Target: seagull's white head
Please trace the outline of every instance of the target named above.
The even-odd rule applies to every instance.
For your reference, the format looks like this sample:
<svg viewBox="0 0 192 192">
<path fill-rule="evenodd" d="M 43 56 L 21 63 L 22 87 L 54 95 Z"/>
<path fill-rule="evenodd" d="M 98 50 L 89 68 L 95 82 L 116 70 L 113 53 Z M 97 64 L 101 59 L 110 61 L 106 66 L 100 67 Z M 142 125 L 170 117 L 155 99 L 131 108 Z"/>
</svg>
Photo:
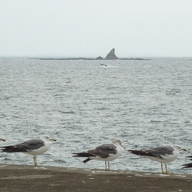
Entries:
<svg viewBox="0 0 192 192">
<path fill-rule="evenodd" d="M 121 146 L 125 149 L 125 148 L 126 147 L 122 146 L 122 144 L 124 142 L 126 141 L 121 141 L 119 139 L 113 138 L 112 141 L 113 144 L 120 145 Z"/>
<path fill-rule="evenodd" d="M 54 139 L 47 135 L 44 135 L 39 138 L 45 141 L 56 141 L 56 139 Z"/>
</svg>

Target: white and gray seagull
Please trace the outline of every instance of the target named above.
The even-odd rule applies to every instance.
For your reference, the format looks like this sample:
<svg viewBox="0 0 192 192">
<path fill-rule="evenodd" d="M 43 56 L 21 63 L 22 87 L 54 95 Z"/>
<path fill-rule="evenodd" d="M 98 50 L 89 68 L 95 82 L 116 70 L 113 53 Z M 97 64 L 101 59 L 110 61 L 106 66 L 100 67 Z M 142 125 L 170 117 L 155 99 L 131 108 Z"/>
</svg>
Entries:
<svg viewBox="0 0 192 192">
<path fill-rule="evenodd" d="M 74 154 L 73 157 L 88 157 L 82 162 L 85 163 L 91 160 L 96 160 L 105 161 L 105 168 L 106 170 L 110 170 L 109 160 L 110 161 L 112 161 L 119 157 L 125 149 L 125 147 L 123 147 L 120 140 L 116 139 L 112 139 L 112 144 L 103 144 L 98 146 L 94 149 L 89 150 L 86 152 L 76 153 L 72 153 Z"/>
<path fill-rule="evenodd" d="M 52 141 L 56 141 L 55 139 L 49 138 L 51 137 L 44 135 L 46 136 L 41 136 L 40 139 L 34 139 L 26 141 L 25 142 L 14 145 L 6 146 L 1 147 L 2 152 L 12 153 L 17 152 L 22 152 L 24 153 L 33 155 L 34 165 L 35 166 L 37 166 L 37 157 L 35 156 L 42 154 L 48 150 L 51 146 L 52 145 Z"/>
<path fill-rule="evenodd" d="M 162 173 L 167 174 L 168 174 L 167 165 L 167 163 L 169 163 L 173 161 L 178 157 L 180 153 L 179 151 L 182 150 L 186 151 L 186 149 L 182 149 L 181 147 L 177 146 L 160 146 L 162 147 L 158 147 L 152 148 L 148 150 L 127 150 L 133 154 L 146 157 L 154 161 L 160 162 L 161 164 L 161 169 Z M 163 169 L 163 163 L 165 166 L 165 172 Z"/>
</svg>

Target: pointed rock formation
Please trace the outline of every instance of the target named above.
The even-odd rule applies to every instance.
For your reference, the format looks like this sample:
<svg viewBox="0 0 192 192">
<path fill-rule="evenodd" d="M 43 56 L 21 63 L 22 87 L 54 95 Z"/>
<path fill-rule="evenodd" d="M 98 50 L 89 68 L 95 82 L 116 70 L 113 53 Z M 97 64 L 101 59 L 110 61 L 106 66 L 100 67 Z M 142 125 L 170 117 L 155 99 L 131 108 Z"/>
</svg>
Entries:
<svg viewBox="0 0 192 192">
<path fill-rule="evenodd" d="M 107 55 L 105 59 L 107 60 L 111 60 L 118 59 L 118 58 L 115 54 L 115 49 L 113 48 Z"/>
</svg>

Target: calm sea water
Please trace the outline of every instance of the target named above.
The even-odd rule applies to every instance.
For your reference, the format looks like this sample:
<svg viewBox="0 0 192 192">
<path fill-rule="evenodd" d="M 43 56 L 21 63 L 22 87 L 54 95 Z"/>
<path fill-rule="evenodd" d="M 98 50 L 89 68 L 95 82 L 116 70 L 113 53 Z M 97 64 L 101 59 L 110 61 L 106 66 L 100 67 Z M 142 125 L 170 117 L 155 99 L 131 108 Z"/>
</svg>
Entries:
<svg viewBox="0 0 192 192">
<path fill-rule="evenodd" d="M 104 168 L 104 162 L 96 161 L 91 161 L 84 165 L 81 159 L 74 158 L 70 153 L 84 151 L 95 147 L 104 143 L 111 143 L 111 138 L 118 138 L 122 140 L 129 140 L 123 144 L 127 149 L 144 149 L 164 145 L 178 145 L 187 149 L 189 151 L 181 152 L 180 158 L 169 164 L 169 171 L 177 173 L 192 173 L 192 169 L 185 170 L 181 169 L 181 165 L 190 161 L 184 157 L 192 154 L 192 59 L 160 59 L 142 60 L 112 61 L 101 61 L 109 66 L 101 68 L 100 61 L 84 60 L 73 61 L 59 60 L 43 60 L 20 58 L 7 58 L 5 59 L 0 59 L 0 137 L 7 139 L 6 143 L 1 142 L 0 145 L 4 145 L 15 144 L 30 139 L 37 138 L 41 135 L 48 134 L 58 140 L 53 145 L 50 150 L 43 155 L 38 156 L 38 163 L 42 165 L 51 166 L 72 167 L 98 169 Z M 160 171 L 160 164 L 151 160 L 133 155 L 125 151 L 120 158 L 111 163 L 111 169 L 118 170 L 128 170 L 158 172 Z M 0 153 L 0 163 L 15 164 L 33 164 L 32 156 L 24 154 L 14 154 Z"/>
</svg>

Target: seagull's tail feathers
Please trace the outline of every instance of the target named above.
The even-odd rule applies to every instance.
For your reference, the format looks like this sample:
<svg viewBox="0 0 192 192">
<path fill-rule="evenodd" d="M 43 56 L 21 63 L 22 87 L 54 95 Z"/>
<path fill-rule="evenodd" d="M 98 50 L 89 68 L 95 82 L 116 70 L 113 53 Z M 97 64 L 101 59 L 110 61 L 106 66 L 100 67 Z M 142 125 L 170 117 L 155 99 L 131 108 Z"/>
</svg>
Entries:
<svg viewBox="0 0 192 192">
<path fill-rule="evenodd" d="M 157 157 L 157 156 L 153 154 L 146 150 L 147 151 L 137 150 L 127 150 L 133 154 L 140 156 L 148 156 Z"/>
<path fill-rule="evenodd" d="M 73 157 L 87 157 L 92 156 L 88 153 L 86 152 L 83 152 L 79 153 L 72 153 L 74 154 Z"/>
<path fill-rule="evenodd" d="M 84 160 L 83 163 L 86 163 L 92 159 L 88 158 Z"/>
<path fill-rule="evenodd" d="M 146 156 L 147 155 L 146 151 L 136 150 L 127 150 L 133 154 L 141 156 Z"/>
<path fill-rule="evenodd" d="M 190 164 L 186 164 L 182 165 L 184 169 L 185 168 L 191 168 L 192 167 L 192 163 L 188 163 Z"/>
<path fill-rule="evenodd" d="M 90 157 L 89 159 L 90 156 L 94 156 L 89 153 L 85 152 L 80 152 L 82 153 L 72 153 L 74 154 L 73 157 L 89 157 L 86 159 L 82 162 L 85 163 L 91 160 Z"/>
<path fill-rule="evenodd" d="M 15 152 L 27 152 L 27 151 L 21 148 L 17 147 L 13 145 L 14 146 L 5 146 L 1 147 L 2 152 L 6 152 L 10 153 Z"/>
</svg>

